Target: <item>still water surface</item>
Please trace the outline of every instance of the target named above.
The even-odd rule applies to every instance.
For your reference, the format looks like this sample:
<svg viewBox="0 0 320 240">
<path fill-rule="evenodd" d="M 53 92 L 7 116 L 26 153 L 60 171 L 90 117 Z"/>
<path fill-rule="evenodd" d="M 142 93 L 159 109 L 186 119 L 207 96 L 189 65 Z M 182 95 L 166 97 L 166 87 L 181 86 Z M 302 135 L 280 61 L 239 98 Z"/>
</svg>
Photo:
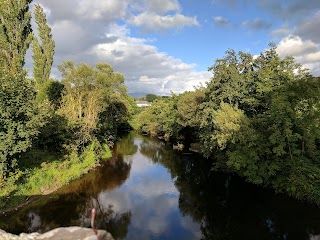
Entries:
<svg viewBox="0 0 320 240">
<path fill-rule="evenodd" d="M 112 233 L 115 239 L 293 239 L 308 239 L 313 240 L 320 239 L 320 209 L 315 206 L 297 201 L 282 195 L 277 195 L 267 189 L 263 189 L 247 183 L 237 177 L 211 171 L 210 162 L 195 154 L 179 154 L 173 151 L 171 146 L 160 141 L 131 133 L 117 144 L 114 150 L 114 157 L 106 162 L 100 167 L 74 182 L 52 194 L 33 201 L 28 205 L 14 212 L 0 215 L 0 228 L 10 232 L 18 234 L 22 232 L 44 232 L 57 227 L 74 225 L 90 227 L 90 211 L 93 206 L 97 209 L 97 224 L 99 228 L 105 229 Z"/>
</svg>

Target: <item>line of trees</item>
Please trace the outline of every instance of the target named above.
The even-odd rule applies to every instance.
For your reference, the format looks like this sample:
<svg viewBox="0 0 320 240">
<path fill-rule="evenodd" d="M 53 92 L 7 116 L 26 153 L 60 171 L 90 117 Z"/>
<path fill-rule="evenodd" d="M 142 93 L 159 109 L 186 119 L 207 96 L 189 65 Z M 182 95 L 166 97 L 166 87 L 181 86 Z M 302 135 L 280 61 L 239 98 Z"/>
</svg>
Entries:
<svg viewBox="0 0 320 240">
<path fill-rule="evenodd" d="M 248 181 L 253 183 L 272 187 L 278 191 L 282 191 L 298 198 L 305 198 L 320 203 L 320 98 L 320 89 L 319 78 L 313 76 L 294 61 L 293 57 L 280 58 L 276 52 L 276 47 L 272 43 L 270 48 L 256 57 L 248 53 L 227 50 L 225 57 L 216 60 L 213 66 L 208 69 L 214 73 L 212 79 L 203 87 L 166 99 L 155 100 L 151 106 L 143 110 L 137 117 L 140 131 L 178 141 L 195 141 L 203 154 L 213 160 L 213 168 L 237 173 Z"/>
<path fill-rule="evenodd" d="M 32 15 L 29 9 L 32 0 L 3 0 L 0 6 L 0 186 L 19 169 L 19 160 L 23 154 L 31 148 L 49 149 L 51 151 L 80 154 L 88 145 L 94 142 L 98 153 L 102 143 L 115 137 L 119 128 L 127 127 L 130 116 L 135 107 L 134 101 L 127 93 L 123 75 L 115 72 L 111 66 L 105 63 L 98 63 L 93 67 L 83 63 L 76 66 L 72 61 L 63 62 L 58 66 L 63 76 L 61 81 L 50 79 L 50 74 L 53 61 L 55 44 L 50 27 L 47 22 L 45 13 L 40 5 L 35 5 L 34 14 L 38 35 L 34 34 L 30 24 Z M 33 78 L 27 78 L 28 71 L 24 69 L 25 55 L 31 44 L 33 52 Z"/>
</svg>

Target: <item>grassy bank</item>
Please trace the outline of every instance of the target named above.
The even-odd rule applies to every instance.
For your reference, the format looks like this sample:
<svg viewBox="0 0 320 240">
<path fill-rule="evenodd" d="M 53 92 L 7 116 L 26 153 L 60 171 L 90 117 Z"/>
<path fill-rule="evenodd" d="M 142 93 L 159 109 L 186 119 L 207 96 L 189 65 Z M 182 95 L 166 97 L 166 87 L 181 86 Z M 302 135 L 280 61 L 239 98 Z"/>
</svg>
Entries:
<svg viewBox="0 0 320 240">
<path fill-rule="evenodd" d="M 87 146 L 81 154 L 74 152 L 67 156 L 58 156 L 42 151 L 33 151 L 29 154 L 32 158 L 23 159 L 25 166 L 14 173 L 4 180 L 0 181 L 0 210 L 3 210 L 15 207 L 25 202 L 29 197 L 48 194 L 62 186 L 66 185 L 71 181 L 78 178 L 89 171 L 91 169 L 97 166 L 101 160 L 111 157 L 111 152 L 108 146 L 104 145 L 98 152 L 93 142 L 91 145 Z"/>
</svg>

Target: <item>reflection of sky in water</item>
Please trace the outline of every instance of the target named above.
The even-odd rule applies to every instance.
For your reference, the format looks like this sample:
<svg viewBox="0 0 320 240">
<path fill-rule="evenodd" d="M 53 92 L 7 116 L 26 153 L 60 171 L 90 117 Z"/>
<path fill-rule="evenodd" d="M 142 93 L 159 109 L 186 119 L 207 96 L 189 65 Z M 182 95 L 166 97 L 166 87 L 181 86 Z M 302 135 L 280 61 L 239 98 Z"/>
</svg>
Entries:
<svg viewBox="0 0 320 240">
<path fill-rule="evenodd" d="M 320 240 L 320 235 L 310 235 L 310 240 Z"/>
<path fill-rule="evenodd" d="M 30 232 L 34 231 L 41 226 L 41 220 L 40 216 L 37 213 L 31 212 L 28 213 L 28 217 L 30 220 L 31 224 L 28 229 Z"/>
<path fill-rule="evenodd" d="M 131 222 L 128 229 L 127 239 L 158 239 L 162 238 L 177 239 L 198 239 L 202 236 L 199 224 L 194 223 L 189 216 L 182 216 L 178 206 L 179 193 L 173 183 L 169 173 L 165 168 L 158 164 L 154 164 L 147 158 L 138 151 L 134 156 L 128 156 L 127 158 L 133 159 L 131 167 L 130 176 L 122 186 L 116 190 L 103 192 L 99 193 L 99 202 L 106 210 L 109 205 L 113 205 L 113 210 L 117 213 L 121 214 L 130 211 L 132 212 Z M 135 140 L 135 144 L 141 144 Z"/>
<path fill-rule="evenodd" d="M 210 172 L 211 164 L 205 159 L 200 160 L 190 155 L 191 159 L 185 156 L 180 158 L 169 148 L 163 148 L 163 143 L 144 138 L 142 143 L 141 137 L 132 138 L 125 138 L 119 149 L 131 153 L 139 149 L 148 156 L 153 156 L 155 161 L 159 161 L 163 166 L 152 162 L 139 151 L 132 156 L 121 156 L 110 159 L 106 164 L 67 186 L 56 194 L 45 196 L 14 212 L 8 214 L 0 215 L 0 228 L 16 234 L 33 231 L 44 232 L 60 226 L 72 226 L 77 225 L 89 227 L 91 218 L 90 210 L 94 206 L 98 208 L 97 223 L 99 227 L 110 231 L 116 239 L 198 239 L 202 237 L 206 239 L 241 239 L 252 240 L 261 239 L 320 240 L 320 212 L 319 207 L 298 202 L 282 195 L 276 195 L 269 190 L 246 183 L 234 176 Z M 131 146 L 133 139 L 137 147 Z M 174 176 L 173 181 L 170 174 Z"/>
</svg>

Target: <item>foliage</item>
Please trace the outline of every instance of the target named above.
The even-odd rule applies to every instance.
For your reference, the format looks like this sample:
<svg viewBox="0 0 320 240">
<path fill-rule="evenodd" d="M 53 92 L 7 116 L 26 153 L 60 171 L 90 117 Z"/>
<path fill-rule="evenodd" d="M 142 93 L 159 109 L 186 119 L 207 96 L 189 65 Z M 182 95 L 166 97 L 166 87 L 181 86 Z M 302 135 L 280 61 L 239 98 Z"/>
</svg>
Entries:
<svg viewBox="0 0 320 240">
<path fill-rule="evenodd" d="M 20 74 L 15 76 L 7 75 L 2 75 L 0 88 L 0 166 L 0 175 L 6 175 L 10 169 L 14 169 L 15 165 L 17 164 L 15 159 L 21 152 L 25 152 L 32 144 L 32 142 L 39 132 L 39 128 L 43 126 L 46 122 L 47 114 L 47 105 L 38 106 L 34 104 L 34 98 L 35 94 L 32 82 L 30 81 Z"/>
<path fill-rule="evenodd" d="M 200 104 L 204 101 L 205 94 L 204 93 L 203 89 L 197 89 L 194 91 L 190 92 L 186 92 L 178 96 L 177 105 L 177 112 L 178 114 L 177 123 L 182 126 L 185 127 L 189 126 L 190 127 L 196 127 L 199 125 L 199 121 L 200 121 L 199 117 L 202 111 Z"/>
<path fill-rule="evenodd" d="M 231 129 L 236 130 L 236 134 L 226 136 L 229 141 L 224 146 L 227 150 L 227 157 L 225 161 L 225 168 L 237 172 L 251 182 L 272 186 L 279 191 L 285 191 L 299 198 L 320 199 L 319 191 L 316 187 L 320 179 L 316 177 L 319 170 L 317 142 L 320 137 L 319 132 L 319 98 L 320 88 L 318 80 L 311 76 L 290 58 L 280 59 L 276 53 L 276 48 L 273 46 L 255 59 L 241 53 L 237 58 L 233 52 L 228 52 L 227 57 L 220 61 L 213 68 L 215 74 L 208 86 L 211 91 L 207 93 L 209 100 L 208 106 L 212 106 L 214 114 L 223 109 L 221 104 L 219 109 L 217 105 L 227 101 L 236 109 L 241 109 L 243 117 L 239 118 L 231 112 L 224 117 Z M 220 127 L 216 124 L 221 121 L 219 115 L 213 114 L 211 122 L 203 121 L 211 127 L 212 131 L 206 131 L 202 136 L 206 139 L 212 139 L 205 144 L 212 146 L 211 153 L 215 152 L 217 147 L 222 147 L 219 143 Z M 238 119 L 237 125 L 231 126 Z M 232 89 L 228 86 L 237 86 Z"/>
<path fill-rule="evenodd" d="M 6 202 L 0 202 L 0 208 L 9 207 L 13 204 L 18 204 L 17 202 L 11 203 L 10 200 L 15 198 L 19 199 L 18 196 L 24 196 L 24 197 L 43 194 L 47 194 L 68 183 L 73 180 L 78 178 L 97 165 L 100 160 L 100 155 L 104 156 L 105 159 L 111 157 L 111 151 L 105 144 L 102 148 L 99 143 L 93 142 L 85 148 L 83 152 L 79 155 L 76 151 L 62 158 L 57 155 L 52 157 L 52 153 L 48 152 L 33 152 L 33 159 L 36 155 L 39 158 L 35 168 L 30 168 L 31 166 L 28 162 L 24 171 L 20 170 L 15 173 L 13 173 L 4 181 L 0 185 L 2 191 L 0 193 L 0 200 L 5 196 L 9 196 L 6 200 Z M 30 162 L 29 158 L 24 161 Z M 19 179 L 23 177 L 24 182 Z M 17 184 L 20 180 L 21 184 Z"/>
<path fill-rule="evenodd" d="M 149 102 L 152 102 L 158 98 L 157 95 L 153 94 L 148 94 L 145 96 L 145 100 Z"/>
<path fill-rule="evenodd" d="M 319 147 L 320 133 L 320 90 L 319 79 L 312 76 L 290 57 L 282 59 L 277 55 L 275 46 L 271 44 L 270 48 L 256 57 L 246 53 L 228 50 L 225 57 L 217 60 L 209 70 L 213 72 L 213 76 L 205 88 L 175 96 L 165 101 L 155 101 L 151 107 L 147 108 L 138 115 L 140 130 L 161 136 L 165 133 L 184 139 L 191 135 L 195 142 L 200 142 L 203 154 L 208 157 L 215 157 L 214 168 L 238 173 L 249 181 L 255 183 L 273 187 L 278 191 L 283 191 L 298 198 L 306 198 L 320 203 L 320 191 L 319 187 L 320 177 Z"/>
<path fill-rule="evenodd" d="M 71 60 L 60 65 L 59 68 L 62 73 L 64 88 L 64 92 L 62 96 L 61 105 L 57 112 L 61 115 L 65 116 L 78 137 L 78 145 L 82 145 L 94 139 L 96 133 L 101 134 L 105 132 L 112 134 L 115 129 L 122 123 L 127 122 L 130 109 L 130 104 L 124 83 L 124 79 L 122 75 L 114 72 L 110 65 L 102 63 L 98 63 L 95 68 L 85 64 L 81 64 L 76 67 Z"/>
<path fill-rule="evenodd" d="M 33 71 L 34 78 L 36 82 L 37 90 L 41 92 L 43 91 L 42 87 L 44 83 L 46 83 L 49 79 L 50 74 L 53 61 L 54 50 L 55 44 L 54 40 L 52 39 L 51 28 L 48 26 L 45 13 L 41 6 L 38 4 L 36 4 L 34 9 L 35 15 L 35 21 L 38 27 L 38 31 L 40 40 L 40 43 L 36 36 L 33 39 L 33 54 L 34 52 L 33 58 L 34 62 Z"/>
<path fill-rule="evenodd" d="M 177 111 L 176 104 L 177 100 L 174 96 L 170 99 L 158 99 L 150 106 L 146 108 L 136 117 L 139 124 L 139 130 L 154 136 L 158 135 L 164 137 L 167 141 L 171 136 L 176 136 L 177 130 L 174 126 L 177 126 Z"/>
<path fill-rule="evenodd" d="M 58 109 L 60 107 L 60 103 L 62 99 L 62 95 L 64 90 L 64 85 L 59 81 L 49 80 L 46 85 L 45 89 L 46 91 L 46 95 L 51 104 L 53 105 L 55 109 Z"/>
<path fill-rule="evenodd" d="M 22 72 L 25 61 L 24 61 L 26 52 L 32 40 L 32 31 L 30 22 L 31 20 L 31 14 L 29 11 L 29 5 L 32 0 L 23 0 L 19 1 L 11 0 L 2 0 L 0 7 L 0 72 L 14 75 Z"/>
<path fill-rule="evenodd" d="M 41 194 L 67 183 L 85 173 L 99 161 L 100 157 L 109 158 L 111 154 L 108 145 L 110 138 L 114 140 L 118 129 L 127 125 L 132 113 L 136 111 L 136 105 L 133 99 L 128 96 L 123 77 L 120 73 L 115 73 L 110 65 L 103 63 L 97 63 L 95 68 L 83 63 L 75 67 L 71 60 L 63 63 L 59 66 L 62 74 L 62 82 L 56 81 L 49 78 L 52 65 L 55 45 L 44 11 L 40 5 L 35 5 L 35 21 L 38 27 L 39 38 L 33 35 L 30 22 L 31 16 L 29 9 L 30 0 L 3 0 L 0 6 L 0 177 L 1 197 L 8 196 L 16 196 L 19 201 L 25 200 L 18 196 L 24 195 Z M 23 70 L 25 54 L 33 40 L 34 79 L 26 78 L 27 71 Z M 49 156 L 43 158 L 39 152 L 55 154 L 59 154 L 58 161 L 48 162 Z M 34 161 L 35 157 L 39 157 L 39 161 Z M 59 155 L 65 155 L 64 160 Z"/>
</svg>

